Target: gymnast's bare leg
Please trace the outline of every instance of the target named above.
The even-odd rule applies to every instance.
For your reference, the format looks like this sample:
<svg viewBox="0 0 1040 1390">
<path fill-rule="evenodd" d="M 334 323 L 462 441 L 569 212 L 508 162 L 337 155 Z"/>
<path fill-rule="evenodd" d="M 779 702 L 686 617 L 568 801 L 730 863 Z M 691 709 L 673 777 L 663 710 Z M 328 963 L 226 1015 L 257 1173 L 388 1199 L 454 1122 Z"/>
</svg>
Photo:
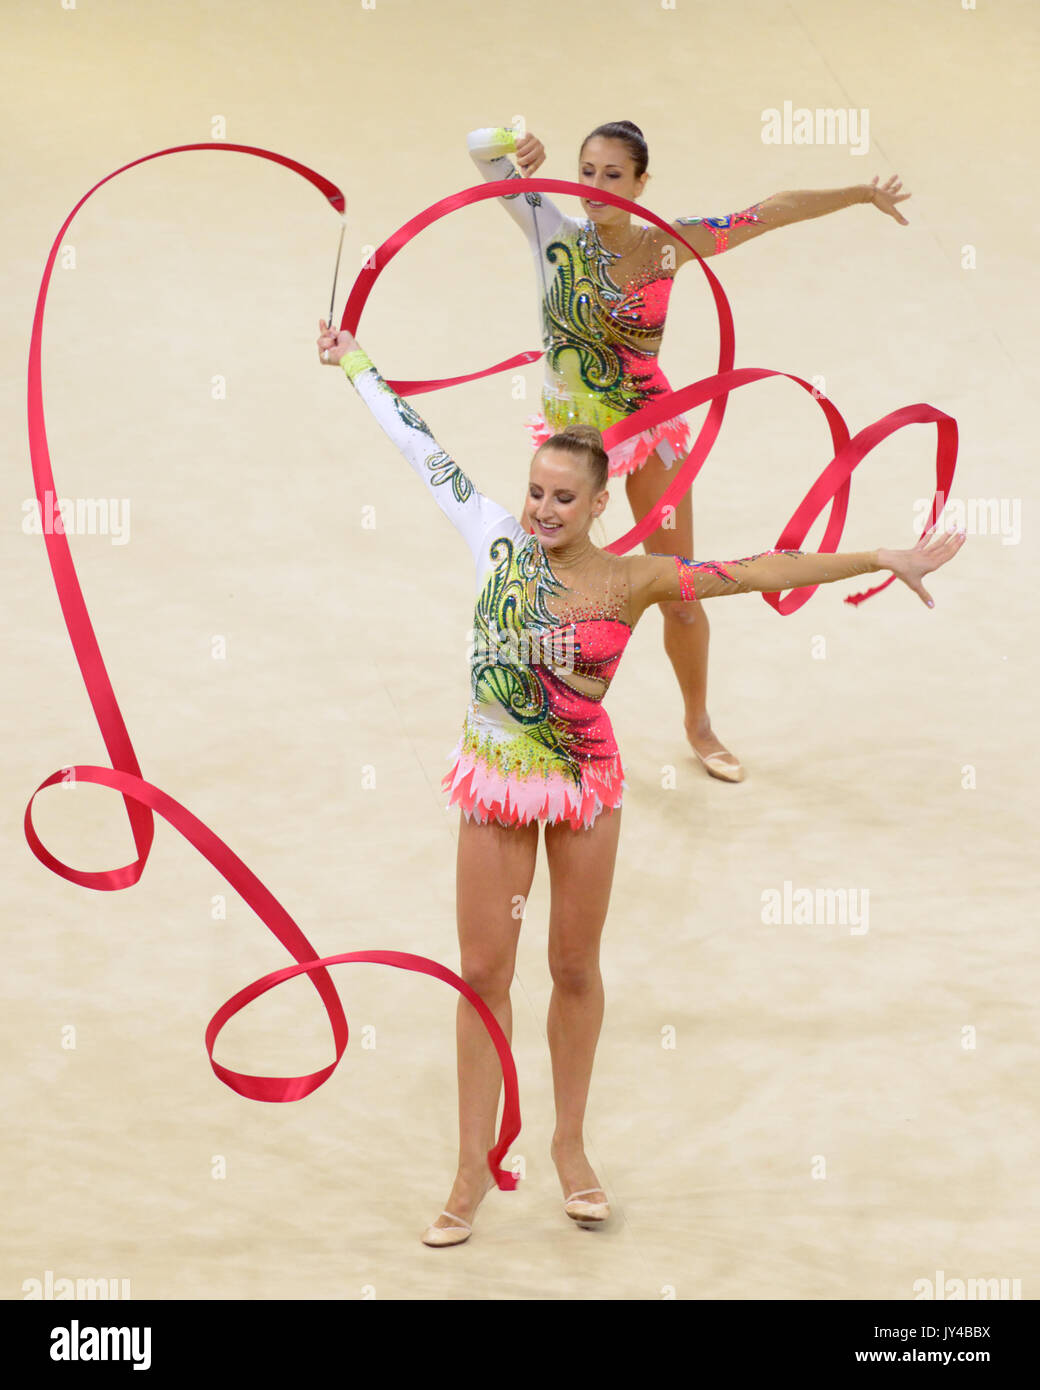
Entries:
<svg viewBox="0 0 1040 1390">
<path fill-rule="evenodd" d="M 604 1011 L 604 995 L 599 963 L 600 940 L 608 908 L 620 830 L 621 810 L 602 810 L 590 828 L 575 830 L 565 823 L 545 826 L 544 834 L 551 886 L 549 960 L 553 989 L 548 1014 L 548 1039 L 551 1053 L 556 1113 L 556 1123 L 551 1149 L 565 1199 L 575 1192 L 588 1192 L 592 1202 L 606 1202 L 606 1196 L 585 1154 L 583 1125 L 593 1063 Z"/>
<path fill-rule="evenodd" d="M 538 823 L 505 827 L 493 820 L 483 825 L 460 814 L 457 860 L 457 920 L 461 959 L 460 974 L 489 1007 L 510 1043 L 512 1038 L 510 991 L 523 910 L 533 879 L 538 843 Z M 481 1200 L 493 1183 L 486 1156 L 493 1146 L 502 1077 L 500 1061 L 487 1031 L 475 1009 L 460 996 L 457 1015 L 459 1138 L 458 1171 L 444 1210 L 470 1225 Z M 432 1225 L 450 1228 L 454 1223 L 441 1215 Z"/>
<path fill-rule="evenodd" d="M 743 770 L 738 759 L 728 751 L 713 731 L 707 708 L 707 674 L 709 635 L 708 619 L 701 602 L 662 603 L 665 650 L 673 666 L 684 699 L 684 722 L 687 739 L 712 775 L 728 781 L 743 780 Z M 626 476 L 626 491 L 635 519 L 640 520 L 658 500 L 675 476 L 674 468 L 668 470 L 655 450 L 640 468 Z M 688 489 L 675 509 L 672 527 L 661 527 L 646 538 L 643 549 L 648 553 L 694 557 L 692 500 Z"/>
</svg>

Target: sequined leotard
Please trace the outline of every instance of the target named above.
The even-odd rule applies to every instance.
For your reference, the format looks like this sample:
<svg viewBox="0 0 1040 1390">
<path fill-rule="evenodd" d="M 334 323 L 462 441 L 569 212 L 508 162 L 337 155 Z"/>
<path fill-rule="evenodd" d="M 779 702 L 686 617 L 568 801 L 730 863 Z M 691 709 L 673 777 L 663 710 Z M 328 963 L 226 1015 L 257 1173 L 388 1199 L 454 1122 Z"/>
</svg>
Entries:
<svg viewBox="0 0 1040 1390">
<path fill-rule="evenodd" d="M 546 356 L 542 396 L 543 414 L 530 417 L 526 423 L 535 447 L 572 422 L 590 424 L 603 431 L 671 390 L 657 360 L 676 270 L 661 253 L 662 233 L 645 227 L 643 259 L 623 284 L 614 283 L 609 270 L 616 257 L 601 246 L 594 223 L 565 216 L 543 193 L 530 192 L 503 197 L 500 202 L 525 232 L 535 260 L 542 305 L 542 333 Z M 613 477 L 637 470 L 656 449 L 667 468 L 688 454 L 693 439 L 685 417 L 679 416 L 647 430 L 609 451 L 609 471 Z M 521 176 L 506 154 L 515 149 L 515 134 L 505 127 L 473 130 L 467 138 L 469 153 L 487 182 Z M 715 254 L 727 249 L 730 227 L 759 221 L 757 206 L 720 218 L 677 218 L 682 225 L 704 224 L 713 236 Z"/>
<path fill-rule="evenodd" d="M 375 418 L 467 542 L 475 563 L 476 598 L 471 661 L 471 699 L 450 769 L 442 782 L 451 802 L 482 823 L 493 817 L 504 825 L 566 822 L 576 829 L 590 826 L 603 809 L 621 806 L 623 771 L 610 721 L 601 704 L 638 617 L 651 603 L 706 598 L 728 593 L 782 590 L 878 570 L 876 551 L 849 555 L 800 555 L 796 552 L 770 552 L 734 562 L 698 562 L 671 555 L 617 556 L 594 547 L 564 574 L 555 572 L 551 556 L 514 516 L 480 492 L 436 441 L 421 416 L 389 387 L 362 350 L 347 353 L 340 364 Z"/>
</svg>

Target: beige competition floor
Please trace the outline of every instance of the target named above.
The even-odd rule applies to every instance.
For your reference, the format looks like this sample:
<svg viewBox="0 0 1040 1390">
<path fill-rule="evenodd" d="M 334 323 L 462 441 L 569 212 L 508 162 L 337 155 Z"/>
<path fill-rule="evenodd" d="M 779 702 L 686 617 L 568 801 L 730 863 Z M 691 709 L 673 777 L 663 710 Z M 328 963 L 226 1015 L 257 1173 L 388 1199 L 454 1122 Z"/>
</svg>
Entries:
<svg viewBox="0 0 1040 1390">
<path fill-rule="evenodd" d="M 881 0 L 703 3 L 410 0 L 198 3 L 3 0 L 3 414 L 4 860 L 2 1296 L 18 1300 L 32 1278 L 128 1278 L 133 1298 L 454 1299 L 910 1299 L 921 1280 L 1002 1278 L 1037 1296 L 1035 745 L 1036 80 L 1040 14 L 1032 0 Z M 828 188 L 900 173 L 911 192 L 906 229 L 864 206 L 767 236 L 714 262 L 736 313 L 738 363 L 819 377 L 853 429 L 918 400 L 956 415 L 962 434 L 956 488 L 974 532 L 927 610 L 901 586 L 854 610 L 835 586 L 785 620 L 751 597 L 713 605 L 711 707 L 717 729 L 748 764 L 743 786 L 712 783 L 692 764 L 655 613 L 637 631 L 608 700 L 629 776 L 619 866 L 603 952 L 608 1004 L 588 1118 L 588 1145 L 617 1215 L 595 1235 L 567 1223 L 551 1163 L 544 868 L 524 928 L 514 1000 L 524 1128 L 513 1153 L 527 1175 L 516 1193 L 490 1195 L 468 1247 L 429 1251 L 417 1237 L 446 1199 L 455 1154 L 454 993 L 433 981 L 366 966 L 337 971 L 354 1041 L 333 1079 L 303 1104 L 267 1107 L 238 1098 L 211 1074 L 202 1032 L 218 1005 L 287 957 L 237 899 L 215 920 L 222 880 L 163 821 L 141 884 L 113 895 L 76 888 L 44 870 L 24 844 L 21 815 L 36 784 L 63 765 L 106 761 L 54 596 L 41 537 L 22 533 L 31 484 L 24 420 L 24 360 L 46 250 L 70 207 L 98 178 L 140 154 L 213 137 L 272 148 L 319 168 L 349 194 L 340 304 L 364 253 L 423 207 L 479 180 L 464 150 L 467 130 L 520 116 L 548 147 L 547 176 L 574 177 L 579 139 L 601 120 L 633 118 L 651 143 L 650 207 L 666 216 L 729 212 L 783 188 Z M 316 193 L 283 171 L 237 155 L 193 154 L 151 162 L 96 195 L 65 238 L 76 266 L 56 271 L 45 337 L 47 423 L 60 495 L 130 501 L 130 542 L 75 534 L 72 554 L 144 775 L 199 814 L 261 876 L 323 952 L 396 947 L 456 965 L 453 874 L 457 827 L 438 787 L 465 702 L 470 569 L 465 549 L 339 375 L 319 368 L 312 343 L 329 291 L 339 221 Z M 520 235 L 489 202 L 442 223 L 404 252 L 376 287 L 358 337 L 387 376 L 471 372 L 538 343 L 532 265 Z M 771 382 L 738 393 L 695 494 L 699 559 L 767 549 L 828 455 L 823 416 L 791 383 Z M 521 420 L 535 407 L 541 364 L 525 369 L 526 400 L 508 375 L 417 400 L 439 440 L 492 497 L 518 506 L 530 457 Z M 911 543 L 917 500 L 930 490 L 935 431 L 920 426 L 886 443 L 857 473 L 844 548 Z M 330 1060 L 327 1025 L 308 985 L 295 981 L 236 1020 L 219 1044 L 220 1060 L 248 1071 L 310 1071 Z M 37 824 L 53 852 L 83 869 L 115 868 L 132 856 L 120 798 L 82 787 L 41 796 Z M 677 285 L 662 364 L 676 386 L 714 370 L 715 328 L 702 276 L 691 267 Z M 763 143 L 765 109 L 867 110 L 870 146 Z M 764 894 L 855 891 L 859 921 L 764 922 Z M 608 536 L 628 526 L 623 490 L 615 488 Z"/>
</svg>

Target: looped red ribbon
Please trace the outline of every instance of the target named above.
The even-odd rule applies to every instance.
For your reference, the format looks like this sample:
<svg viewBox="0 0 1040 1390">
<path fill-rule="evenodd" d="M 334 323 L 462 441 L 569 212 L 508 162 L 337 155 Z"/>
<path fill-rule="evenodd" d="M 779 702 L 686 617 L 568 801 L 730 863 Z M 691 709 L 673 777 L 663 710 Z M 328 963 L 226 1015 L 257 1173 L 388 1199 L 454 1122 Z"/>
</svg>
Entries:
<svg viewBox="0 0 1040 1390">
<path fill-rule="evenodd" d="M 730 391 L 773 375 L 787 378 L 806 390 L 825 413 L 835 453 L 785 525 L 774 549 L 797 549 L 828 501 L 832 508 L 819 551 L 830 554 L 837 550 L 847 515 L 851 475 L 863 458 L 887 436 L 911 424 L 936 423 L 936 486 L 926 530 L 935 523 L 952 483 L 957 453 L 957 426 L 952 417 L 925 404 L 908 406 L 884 416 L 852 438 L 840 412 L 808 382 L 791 374 L 765 369 L 734 369 L 735 337 L 732 313 L 721 284 L 692 246 L 671 225 L 641 205 L 601 189 L 600 198 L 663 229 L 692 252 L 707 279 L 717 313 L 720 342 L 717 373 L 666 395 L 603 432 L 607 449 L 687 409 L 711 400 L 711 405 L 691 451 L 659 500 L 634 527 L 606 548 L 622 555 L 649 536 L 688 490 L 709 455 L 720 430 Z M 547 191 L 586 196 L 587 186 L 564 180 L 530 178 L 493 181 L 446 197 L 409 220 L 380 246 L 358 274 L 344 310 L 340 327 L 355 334 L 365 304 L 380 274 L 393 257 L 423 229 L 461 207 L 493 197 Z M 486 377 L 537 360 L 543 353 L 530 351 L 478 372 L 454 378 L 388 382 L 401 395 L 415 395 Z M 763 599 L 784 616 L 803 606 L 819 586 L 809 586 L 791 591 L 785 599 L 778 594 L 762 594 Z M 856 605 L 893 583 L 894 575 L 865 593 L 847 597 L 845 601 Z"/>
<path fill-rule="evenodd" d="M 205 856 L 298 962 L 271 973 L 240 991 L 217 1010 L 206 1030 L 206 1046 L 214 1073 L 230 1088 L 251 1099 L 278 1102 L 300 1100 L 326 1081 L 342 1058 L 349 1028 L 327 967 L 342 963 L 376 963 L 426 974 L 450 984 L 474 1006 L 488 1030 L 502 1065 L 505 1099 L 497 1143 L 487 1157 L 498 1187 L 514 1189 L 518 1179 L 498 1166 L 520 1130 L 517 1078 L 509 1043 L 488 1007 L 463 980 L 433 960 L 408 953 L 385 951 L 350 952 L 321 958 L 285 909 L 226 844 L 177 801 L 143 778 L 91 625 L 64 532 L 44 528 L 45 543 L 62 612 L 112 768 L 76 764 L 49 777 L 34 792 L 25 810 L 25 835 L 34 855 L 51 871 L 72 882 L 101 891 L 118 891 L 140 880 L 154 839 L 153 811 L 159 813 Z M 604 191 L 601 198 L 646 218 L 690 247 L 708 280 L 720 325 L 718 373 L 663 397 L 604 433 L 608 448 L 685 409 L 711 400 L 711 406 L 690 454 L 655 507 L 609 550 L 621 555 L 658 527 L 667 509 L 677 504 L 705 461 L 718 434 L 730 391 L 769 376 L 786 376 L 816 398 L 828 421 L 835 453 L 782 532 L 776 549 L 797 548 L 828 501 L 832 510 L 821 550 L 834 551 L 840 539 L 847 511 L 850 475 L 865 455 L 890 434 L 912 423 L 937 424 L 936 492 L 928 525 L 934 524 L 953 477 L 958 436 L 953 419 L 926 405 L 905 406 L 850 437 L 841 413 L 801 378 L 765 369 L 733 369 L 735 339 L 731 312 L 721 285 L 694 249 L 663 220 L 630 201 Z M 216 1039 L 227 1022 L 246 1005 L 284 981 L 306 972 L 330 1018 L 336 1060 L 316 1072 L 296 1077 L 253 1076 L 224 1067 L 212 1057 Z M 40 791 L 70 778 L 109 787 L 122 794 L 138 858 L 118 869 L 93 872 L 75 870 L 52 855 L 41 842 L 32 823 L 32 804 Z M 81 206 L 104 184 L 142 162 L 194 149 L 245 153 L 280 164 L 308 180 L 341 213 L 346 205 L 340 189 L 313 170 L 287 157 L 257 147 L 217 142 L 174 146 L 128 163 L 99 181 L 74 206 L 55 239 L 43 273 L 33 324 L 28 370 L 28 430 L 34 480 L 42 516 L 47 493 L 56 494 L 47 441 L 42 396 L 42 329 L 47 290 L 62 238 Z M 414 218 L 384 243 L 356 278 L 341 324 L 354 332 L 363 306 L 382 268 L 426 225 L 469 203 L 518 191 L 515 180 L 507 180 L 468 189 L 444 199 Z M 480 372 L 449 379 L 391 383 L 402 396 L 440 389 L 537 361 L 542 352 L 525 352 Z M 787 595 L 762 595 L 779 613 L 793 612 L 811 597 L 812 587 Z M 524 180 L 524 191 L 558 191 L 583 196 L 584 186 L 560 180 Z M 885 587 L 891 580 L 846 602 L 858 602 Z"/>
<path fill-rule="evenodd" d="M 489 1167 L 499 1188 L 510 1190 L 517 1186 L 517 1177 L 499 1166 L 521 1129 L 516 1069 L 507 1039 L 491 1011 L 466 982 L 436 961 L 411 953 L 371 950 L 320 957 L 287 911 L 227 844 L 186 808 L 143 777 L 104 664 L 75 571 L 66 534 L 44 526 L 45 543 L 62 612 L 112 768 L 80 764 L 51 775 L 35 790 L 25 810 L 24 829 L 31 850 L 48 869 L 73 883 L 102 891 L 117 891 L 139 881 L 154 840 L 153 812 L 158 812 L 206 858 L 288 950 L 298 964 L 282 968 L 245 987 L 218 1009 L 206 1029 L 205 1042 L 213 1071 L 231 1090 L 256 1101 L 283 1102 L 298 1101 L 324 1083 L 336 1068 L 348 1043 L 347 1020 L 327 967 L 343 963 L 374 963 L 425 974 L 451 985 L 474 1006 L 487 1029 L 500 1060 L 504 1084 L 504 1108 L 497 1142 L 488 1154 Z M 335 1046 L 335 1061 L 313 1073 L 292 1077 L 254 1076 L 225 1067 L 212 1057 L 216 1040 L 226 1023 L 249 1003 L 287 979 L 307 973 L 327 1013 Z M 119 869 L 95 872 L 76 870 L 51 855 L 39 838 L 32 821 L 32 805 L 40 790 L 71 780 L 109 787 L 122 794 L 138 857 Z M 28 433 L 34 480 L 42 517 L 46 512 L 45 494 L 57 495 L 47 443 L 42 394 L 42 333 L 47 290 L 62 238 L 79 209 L 104 184 L 136 165 L 171 154 L 194 150 L 234 151 L 273 161 L 297 173 L 318 189 L 338 212 L 345 208 L 343 194 L 335 185 L 308 167 L 266 149 L 220 142 L 185 145 L 156 152 L 121 167 L 98 182 L 73 208 L 54 241 L 41 282 L 31 336 L 28 376 Z"/>
</svg>

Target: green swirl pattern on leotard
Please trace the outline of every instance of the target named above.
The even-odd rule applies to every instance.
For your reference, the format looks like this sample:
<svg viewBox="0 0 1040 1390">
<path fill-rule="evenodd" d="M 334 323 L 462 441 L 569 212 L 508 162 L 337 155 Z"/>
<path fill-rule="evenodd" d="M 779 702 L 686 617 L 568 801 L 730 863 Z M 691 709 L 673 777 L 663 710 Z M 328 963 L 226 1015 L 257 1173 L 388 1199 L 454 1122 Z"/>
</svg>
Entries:
<svg viewBox="0 0 1040 1390">
<path fill-rule="evenodd" d="M 430 470 L 432 482 L 435 487 L 449 482 L 455 496 L 459 502 L 464 502 L 473 494 L 473 486 L 471 481 L 445 451 L 439 451 L 424 459 L 425 467 Z"/>
<path fill-rule="evenodd" d="M 405 424 L 414 429 L 418 430 L 432 438 L 432 433 L 428 425 L 407 401 L 399 396 L 380 378 L 381 389 L 391 396 L 397 414 Z"/>
<path fill-rule="evenodd" d="M 445 451 L 438 449 L 424 459 L 424 466 L 430 471 L 432 485 L 439 486 L 449 483 L 458 502 L 465 502 L 473 493 L 473 483 Z M 381 390 L 391 398 L 396 412 L 403 423 L 434 440 L 429 426 L 407 401 L 397 395 L 382 378 L 378 376 L 378 383 Z"/>
<path fill-rule="evenodd" d="M 543 301 L 547 369 L 566 384 L 563 397 L 579 392 L 586 397 L 578 413 L 583 421 L 605 430 L 660 394 L 661 388 L 654 378 L 664 319 L 648 313 L 644 292 L 648 283 L 669 280 L 651 259 L 622 287 L 612 279 L 608 269 L 615 258 L 604 250 L 593 227 L 587 222 L 575 234 L 555 238 L 546 245 L 545 255 L 555 272 Z M 545 419 L 555 429 L 574 418 L 574 411 L 556 405 L 550 393 L 544 397 Z"/>
<path fill-rule="evenodd" d="M 557 269 L 549 288 L 546 307 L 551 333 L 547 362 L 553 371 L 559 371 L 563 355 L 572 351 L 577 355 L 581 380 L 589 391 L 599 394 L 608 407 L 623 412 L 627 409 L 627 397 L 620 388 L 624 381 L 623 365 L 617 352 L 604 338 L 604 316 L 600 297 L 613 293 L 610 284 L 598 283 L 588 274 L 589 262 L 580 263 L 574 246 L 562 241 L 552 241 L 546 249 L 547 260 Z"/>
<path fill-rule="evenodd" d="M 476 602 L 474 617 L 475 654 L 471 674 L 474 703 L 498 703 L 524 727 L 524 738 L 542 747 L 549 761 L 545 764 L 581 786 L 581 763 L 569 747 L 568 727 L 551 713 L 546 689 L 530 665 L 511 654 L 519 651 L 523 632 L 544 633 L 558 624 L 547 603 L 564 588 L 551 572 L 541 547 L 533 536 L 519 546 L 503 536 L 494 542 L 488 554 L 494 565 Z M 498 747 L 498 757 L 508 757 L 508 748 Z M 500 641 L 502 636 L 514 639 L 514 643 Z"/>
</svg>

